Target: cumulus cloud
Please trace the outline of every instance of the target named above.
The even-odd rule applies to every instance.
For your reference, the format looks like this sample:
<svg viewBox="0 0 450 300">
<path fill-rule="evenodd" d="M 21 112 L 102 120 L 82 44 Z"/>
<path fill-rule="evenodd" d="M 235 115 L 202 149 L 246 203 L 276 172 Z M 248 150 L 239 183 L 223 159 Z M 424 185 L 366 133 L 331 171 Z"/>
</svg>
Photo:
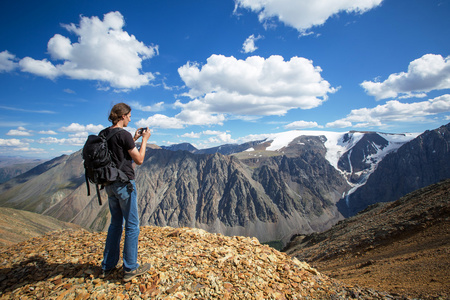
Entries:
<svg viewBox="0 0 450 300">
<path fill-rule="evenodd" d="M 17 66 L 17 62 L 15 62 L 16 57 L 12 54 L 7 51 L 3 51 L 1 52 L 0 53 L 0 72 L 9 72 L 14 70 Z"/>
<path fill-rule="evenodd" d="M 407 72 L 403 72 L 392 74 L 384 82 L 370 81 L 364 81 L 361 85 L 369 95 L 374 96 L 377 100 L 389 98 L 394 98 L 425 97 L 426 93 L 435 90 L 450 89 L 450 55 L 445 58 L 440 55 L 431 54 L 427 54 L 413 61 L 409 64 Z"/>
<path fill-rule="evenodd" d="M 190 133 L 186 133 L 180 136 L 183 137 L 189 138 L 193 138 L 197 139 L 201 137 L 201 133 L 197 133 L 191 132 Z"/>
<path fill-rule="evenodd" d="M 209 147 L 214 147 L 212 146 L 217 145 L 230 144 L 237 143 L 237 140 L 236 140 L 232 138 L 230 133 L 222 131 L 212 130 L 206 130 L 201 132 L 195 133 L 194 132 L 182 134 L 181 137 L 194 139 L 198 139 L 207 136 L 208 138 L 198 145 L 197 146 L 202 148 Z"/>
<path fill-rule="evenodd" d="M 256 41 L 262 38 L 262 36 L 258 35 L 256 38 L 253 34 L 247 38 L 244 43 L 242 48 L 242 52 L 245 53 L 251 53 L 257 50 L 258 48 L 255 44 Z"/>
<path fill-rule="evenodd" d="M 163 110 L 164 106 L 164 102 L 159 102 L 152 105 L 149 105 L 145 106 L 138 102 L 130 102 L 131 107 L 134 109 L 147 112 L 154 112 Z"/>
<path fill-rule="evenodd" d="M 66 76 L 72 79 L 85 80 L 96 80 L 117 89 L 134 89 L 149 84 L 155 77 L 151 72 L 142 72 L 142 61 L 150 58 L 158 54 L 158 46 L 148 46 L 123 30 L 125 24 L 123 16 L 118 12 L 110 12 L 101 20 L 97 17 L 82 17 L 78 26 L 74 24 L 62 25 L 66 30 L 78 36 L 78 41 L 72 43 L 68 37 L 56 34 L 50 39 L 47 46 L 48 52 L 54 61 L 62 61 L 62 63 L 54 63 L 46 59 L 39 60 L 29 57 L 22 58 L 18 64 L 22 71 L 53 79 L 62 76 Z M 15 56 L 3 51 L 0 55 L 0 70 L 11 70 L 14 66 L 13 60 Z"/>
<path fill-rule="evenodd" d="M 305 121 L 296 121 L 283 126 L 287 129 L 301 129 L 314 128 L 318 128 L 322 127 L 317 122 Z"/>
<path fill-rule="evenodd" d="M 54 137 L 48 137 L 44 138 L 41 138 L 36 141 L 37 143 L 42 144 L 54 144 L 63 145 L 78 146 L 82 146 L 84 145 L 86 141 L 86 137 L 79 137 L 63 138 L 59 139 Z"/>
<path fill-rule="evenodd" d="M 16 129 L 12 129 L 7 132 L 6 135 L 11 136 L 31 136 L 33 135 L 31 130 L 27 130 L 27 129 L 23 127 L 19 127 Z"/>
<path fill-rule="evenodd" d="M 43 131 L 39 131 L 38 134 L 54 135 L 57 135 L 58 133 L 52 130 L 41 130 Z"/>
<path fill-rule="evenodd" d="M 212 55 L 203 66 L 193 63 L 188 63 L 177 70 L 189 91 L 185 95 L 196 99 L 190 103 L 183 105 L 188 108 L 195 107 L 201 111 L 220 114 L 224 113 L 246 115 L 284 115 L 288 110 L 297 108 L 310 109 L 318 106 L 328 99 L 328 93 L 333 93 L 337 90 L 331 87 L 329 83 L 321 77 L 321 68 L 314 66 L 312 61 L 301 57 L 293 57 L 288 61 L 284 61 L 283 57 L 274 55 L 266 59 L 258 56 L 249 57 L 245 60 L 240 60 L 233 57 L 228 57 L 221 55 Z"/>
<path fill-rule="evenodd" d="M 299 32 L 304 33 L 309 29 L 313 27 L 322 25 L 332 16 L 343 12 L 350 13 L 356 13 L 361 14 L 378 6 L 382 3 L 382 0 L 316 0 L 312 1 L 308 0 L 235 0 L 236 6 L 251 10 L 258 14 L 259 20 L 264 23 L 275 18 L 286 25 L 297 29 Z"/>
<path fill-rule="evenodd" d="M 0 146 L 3 147 L 11 147 L 26 146 L 30 145 L 27 143 L 23 143 L 21 140 L 17 139 L 0 139 Z"/>
<path fill-rule="evenodd" d="M 425 121 L 427 116 L 450 112 L 450 94 L 446 94 L 426 101 L 411 103 L 402 103 L 397 100 L 392 100 L 383 105 L 379 105 L 374 108 L 365 108 L 352 110 L 348 116 L 340 120 L 328 123 L 326 127 L 338 127 L 340 128 L 353 126 L 358 127 L 379 126 L 383 126 L 393 122 L 416 122 Z"/>
<path fill-rule="evenodd" d="M 177 100 L 173 107 L 182 111 L 173 117 L 156 114 L 146 119 L 142 119 L 136 123 L 140 127 L 144 126 L 166 128 L 182 128 L 192 125 L 222 125 L 227 118 L 235 118 L 253 120 L 261 116 L 283 115 L 292 109 L 310 109 L 318 106 L 328 99 L 328 94 L 336 92 L 337 88 L 331 87 L 330 83 L 323 79 L 320 74 L 322 70 L 320 67 L 314 66 L 312 61 L 301 57 L 292 57 L 289 61 L 285 61 L 283 57 L 274 55 L 266 59 L 258 56 L 253 56 L 243 60 L 221 55 L 212 55 L 202 67 L 197 63 L 188 63 L 177 70 L 188 91 L 182 95 L 190 98 L 190 101 L 184 102 Z"/>
<path fill-rule="evenodd" d="M 61 132 L 70 132 L 75 133 L 86 132 L 97 133 L 103 129 L 106 128 L 102 125 L 95 125 L 91 124 L 87 125 L 83 125 L 76 123 L 72 123 L 68 126 L 62 127 L 59 129 Z"/>
<path fill-rule="evenodd" d="M 135 123 L 139 127 L 160 128 L 173 129 L 179 129 L 184 128 L 184 124 L 182 121 L 175 117 L 168 117 L 164 115 L 158 114 L 154 114 L 156 115 L 151 116 L 146 119 L 142 119 Z"/>
</svg>

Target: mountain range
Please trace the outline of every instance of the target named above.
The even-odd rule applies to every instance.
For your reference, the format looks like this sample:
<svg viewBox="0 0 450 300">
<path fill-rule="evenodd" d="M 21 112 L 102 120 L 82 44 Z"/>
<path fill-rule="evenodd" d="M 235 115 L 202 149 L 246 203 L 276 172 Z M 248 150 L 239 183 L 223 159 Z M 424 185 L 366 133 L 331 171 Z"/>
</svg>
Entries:
<svg viewBox="0 0 450 300">
<path fill-rule="evenodd" d="M 262 242 L 279 240 L 284 244 L 295 234 L 307 234 L 328 229 L 344 217 L 353 215 L 373 203 L 391 201 L 413 190 L 450 177 L 449 157 L 450 123 L 437 129 L 419 134 L 390 134 L 375 132 L 360 132 L 290 131 L 269 135 L 266 139 L 238 145 L 229 145 L 208 149 L 199 150 L 188 144 L 184 144 L 161 148 L 155 145 L 147 149 L 145 162 L 135 170 L 141 225 L 150 225 L 180 227 L 194 227 L 227 235 L 255 236 Z M 46 162 L 0 185 L 0 206 L 16 208 L 51 216 L 66 222 L 71 222 L 93 230 L 104 230 L 108 227 L 109 211 L 107 205 L 99 206 L 95 195 L 87 196 L 81 150 L 71 155 L 65 155 Z"/>
<path fill-rule="evenodd" d="M 0 156 L 0 183 L 6 182 L 6 181 L 28 171 L 36 166 L 46 161 L 42 159 L 33 159 L 21 157 Z"/>
</svg>

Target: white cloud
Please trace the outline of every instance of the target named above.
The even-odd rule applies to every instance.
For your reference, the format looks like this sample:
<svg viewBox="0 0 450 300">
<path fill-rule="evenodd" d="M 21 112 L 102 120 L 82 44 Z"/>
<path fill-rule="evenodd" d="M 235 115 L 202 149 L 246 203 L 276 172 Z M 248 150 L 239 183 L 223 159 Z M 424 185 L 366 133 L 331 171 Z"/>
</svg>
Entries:
<svg viewBox="0 0 450 300">
<path fill-rule="evenodd" d="M 159 128 L 175 129 L 179 129 L 184 128 L 184 125 L 182 121 L 174 117 L 168 117 L 164 115 L 158 114 L 156 114 L 146 119 L 142 119 L 135 123 L 139 127 L 140 127 Z"/>
<path fill-rule="evenodd" d="M 48 114 L 55 114 L 55 112 L 54 111 L 42 110 L 35 110 L 25 109 L 17 108 L 9 106 L 6 106 L 0 105 L 0 109 L 8 110 L 12 111 L 16 111 L 30 113 Z"/>
<path fill-rule="evenodd" d="M 191 132 L 190 133 L 186 133 L 180 136 L 183 137 L 190 138 L 194 138 L 196 139 L 201 137 L 201 133 L 197 133 Z"/>
<path fill-rule="evenodd" d="M 7 51 L 4 51 L 0 52 L 0 72 L 8 72 L 12 71 L 17 68 L 17 63 L 13 60 L 15 60 L 15 55 L 12 54 Z"/>
<path fill-rule="evenodd" d="M 155 76 L 149 72 L 141 72 L 143 60 L 149 59 L 158 53 L 158 46 L 147 46 L 122 29 L 125 24 L 123 16 L 118 12 L 110 12 L 101 20 L 97 17 L 81 17 L 79 26 L 74 24 L 64 25 L 64 28 L 78 36 L 78 41 L 73 43 L 70 39 L 59 34 L 54 35 L 49 41 L 47 47 L 52 59 L 56 61 L 64 61 L 59 64 L 54 64 L 46 59 L 38 60 L 28 57 L 24 58 L 18 62 L 22 71 L 53 79 L 62 76 L 66 76 L 72 79 L 87 80 L 96 80 L 107 84 L 114 88 L 124 90 L 138 88 L 148 84 Z M 11 69 L 11 63 L 5 65 L 15 57 L 7 53 L 0 57 L 0 66 Z"/>
<path fill-rule="evenodd" d="M 235 140 L 231 138 L 231 134 L 224 132 L 216 132 L 214 136 L 209 138 L 208 141 L 208 143 L 215 144 L 224 144 L 222 143 L 231 144 L 236 143 L 236 140 Z"/>
<path fill-rule="evenodd" d="M 333 122 L 330 122 L 326 124 L 326 127 L 333 128 L 342 128 L 351 127 L 352 125 L 353 124 L 349 121 L 347 121 L 344 119 L 340 120 L 337 120 Z"/>
<path fill-rule="evenodd" d="M 409 64 L 407 72 L 391 74 L 384 82 L 370 81 L 364 81 L 361 85 L 369 95 L 374 96 L 377 100 L 389 98 L 395 98 L 400 96 L 400 98 L 415 97 L 424 97 L 426 92 L 434 90 L 450 89 L 450 56 L 444 58 L 440 55 L 431 54 L 427 54 L 413 61 Z"/>
<path fill-rule="evenodd" d="M 202 137 L 203 136 L 209 136 L 206 140 L 202 141 L 202 143 L 196 146 L 203 148 L 213 147 L 219 145 L 237 143 L 237 140 L 231 138 L 231 134 L 227 132 L 212 130 L 206 130 L 201 132 L 195 133 L 194 132 L 188 133 L 183 134 L 181 137 L 198 139 Z"/>
<path fill-rule="evenodd" d="M 73 132 L 77 133 L 86 132 L 97 133 L 103 129 L 106 128 L 102 125 L 95 125 L 91 124 L 87 125 L 82 125 L 77 123 L 73 123 L 68 126 L 62 127 L 59 130 L 62 132 Z"/>
<path fill-rule="evenodd" d="M 143 105 L 138 102 L 130 102 L 130 104 L 132 107 L 133 108 L 142 111 L 150 112 L 154 112 L 163 110 L 164 106 L 164 102 L 154 103 L 156 104 L 145 106 Z"/>
<path fill-rule="evenodd" d="M 57 135 L 58 133 L 52 130 L 46 130 L 48 131 L 41 130 L 43 131 L 39 131 L 38 134 L 42 134 L 53 135 Z"/>
<path fill-rule="evenodd" d="M 57 144 L 61 145 L 78 146 L 82 146 L 84 145 L 86 141 L 86 137 L 80 137 L 64 138 L 60 139 L 52 137 L 45 137 L 47 138 L 42 138 L 36 141 L 37 143 L 42 144 Z"/>
<path fill-rule="evenodd" d="M 33 135 L 31 130 L 27 130 L 27 129 L 21 126 L 16 129 L 12 129 L 7 132 L 6 135 L 11 136 L 31 136 Z"/>
<path fill-rule="evenodd" d="M 330 87 L 329 83 L 321 77 L 321 68 L 314 66 L 311 60 L 299 57 L 293 57 L 288 61 L 284 61 L 283 57 L 274 55 L 266 59 L 258 56 L 249 57 L 245 60 L 239 60 L 233 57 L 226 57 L 222 55 L 213 55 L 207 59 L 207 63 L 201 67 L 197 64 L 188 63 L 177 70 L 190 91 L 184 95 L 197 99 L 182 105 L 184 109 L 201 111 L 205 113 L 251 115 L 284 115 L 288 110 L 297 108 L 306 109 L 317 107 L 327 100 L 329 93 L 334 93 L 337 89 Z"/>
<path fill-rule="evenodd" d="M 239 60 L 233 57 L 226 57 L 222 55 L 212 55 L 203 66 L 193 63 L 188 63 L 177 70 L 189 91 L 183 95 L 193 99 L 185 103 L 177 99 L 173 106 L 182 111 L 173 117 L 157 114 L 145 119 L 141 119 L 136 123 L 139 127 L 182 128 L 192 125 L 222 125 L 227 118 L 234 118 L 252 120 L 261 116 L 278 115 L 283 115 L 292 109 L 310 109 L 318 106 L 328 99 L 328 94 L 336 92 L 337 88 L 332 88 L 328 82 L 321 77 L 321 68 L 313 65 L 312 61 L 296 56 L 285 62 L 282 56 L 271 56 L 267 59 L 257 56 L 249 57 L 245 60 Z"/>
<path fill-rule="evenodd" d="M 255 46 L 255 42 L 263 37 L 259 35 L 256 38 L 253 34 L 247 38 L 244 43 L 242 48 L 242 52 L 245 53 L 251 53 L 257 50 L 259 48 Z"/>
<path fill-rule="evenodd" d="M 29 57 L 25 57 L 18 62 L 21 68 L 21 71 L 31 73 L 40 76 L 46 77 L 50 79 L 54 79 L 61 74 L 60 70 L 49 61 L 47 59 L 39 60 L 34 59 Z"/>
<path fill-rule="evenodd" d="M 76 94 L 76 92 L 68 88 L 63 90 L 65 93 L 72 94 Z"/>
<path fill-rule="evenodd" d="M 323 126 L 319 126 L 317 122 L 305 121 L 296 121 L 294 122 L 293 122 L 284 126 L 287 129 L 298 129 L 315 128 L 320 128 Z"/>
<path fill-rule="evenodd" d="M 378 126 L 382 126 L 388 123 L 399 122 L 421 122 L 425 121 L 427 116 L 435 115 L 441 113 L 446 113 L 450 112 L 450 94 L 446 94 L 427 101 L 411 103 L 402 103 L 397 100 L 392 100 L 383 105 L 379 105 L 374 108 L 365 108 L 352 110 L 348 116 L 340 120 L 328 123 L 326 127 L 348 127 L 353 126 L 357 127 Z"/>
<path fill-rule="evenodd" d="M 246 8 L 258 13 L 260 22 L 266 22 L 276 18 L 283 23 L 296 29 L 303 34 L 309 29 L 315 26 L 323 25 L 328 19 L 334 15 L 344 12 L 349 13 L 357 13 L 361 14 L 380 5 L 383 0 L 316 0 L 312 1 L 308 0 L 235 0 L 236 6 Z"/>
<path fill-rule="evenodd" d="M 24 146 L 28 146 L 28 143 L 23 143 L 21 140 L 17 139 L 0 139 L 0 146 L 3 147 L 13 147 Z"/>
</svg>

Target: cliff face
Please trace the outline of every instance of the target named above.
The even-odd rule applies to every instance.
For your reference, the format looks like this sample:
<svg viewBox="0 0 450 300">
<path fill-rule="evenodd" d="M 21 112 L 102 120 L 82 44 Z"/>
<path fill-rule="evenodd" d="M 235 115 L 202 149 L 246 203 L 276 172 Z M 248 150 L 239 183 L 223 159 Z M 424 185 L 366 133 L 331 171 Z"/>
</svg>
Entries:
<svg viewBox="0 0 450 300">
<path fill-rule="evenodd" d="M 197 155 L 179 151 L 153 150 L 148 153 L 146 161 L 138 170 L 137 181 L 142 214 L 141 221 L 143 225 L 174 226 L 185 226 L 202 228 L 211 232 L 217 232 L 229 235 L 252 235 L 264 241 L 285 239 L 298 230 L 310 232 L 327 227 L 332 222 L 337 221 L 340 217 L 334 206 L 345 185 L 345 180 L 328 180 L 338 173 L 322 159 L 318 161 L 317 157 L 310 155 L 303 158 L 289 158 L 281 156 L 265 158 L 258 166 L 251 168 L 232 156 L 215 155 Z M 315 164 L 326 170 L 321 172 Z"/>
<path fill-rule="evenodd" d="M 396 299 L 392 296 L 370 289 L 346 286 L 320 273 L 305 263 L 301 262 L 260 243 L 255 238 L 228 237 L 217 234 L 211 234 L 199 229 L 161 227 L 142 227 L 139 242 L 139 260 L 143 263 L 150 263 L 152 267 L 149 272 L 126 283 L 122 283 L 122 270 L 120 264 L 117 270 L 105 278 L 99 278 L 104 242 L 106 237 L 104 233 L 90 233 L 86 231 L 60 231 L 16 245 L 0 253 L 0 291 L 3 299 L 22 299 L 26 298 L 50 299 L 237 299 Z"/>
</svg>

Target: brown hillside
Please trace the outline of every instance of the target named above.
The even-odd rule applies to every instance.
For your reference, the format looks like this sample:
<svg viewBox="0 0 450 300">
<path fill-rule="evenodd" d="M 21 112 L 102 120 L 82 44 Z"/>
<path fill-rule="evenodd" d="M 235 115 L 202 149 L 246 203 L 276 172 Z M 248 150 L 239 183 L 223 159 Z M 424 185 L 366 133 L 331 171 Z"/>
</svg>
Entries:
<svg viewBox="0 0 450 300">
<path fill-rule="evenodd" d="M 286 253 L 309 263 L 325 274 L 348 284 L 356 284 L 386 291 L 392 294 L 401 294 L 420 299 L 450 299 L 450 179 L 410 193 L 395 202 L 379 204 L 349 219 L 342 221 L 324 233 L 296 237 L 286 248 Z"/>
<path fill-rule="evenodd" d="M 0 249 L 5 246 L 9 246 L 47 233 L 52 231 L 68 229 L 81 229 L 81 226 L 75 224 L 63 222 L 48 216 L 46 216 L 30 212 L 8 208 L 0 207 Z"/>
<path fill-rule="evenodd" d="M 125 284 L 122 282 L 121 269 L 105 279 L 99 278 L 101 258 L 106 233 L 90 233 L 86 231 L 63 231 L 32 239 L 10 247 L 0 253 L 0 299 L 176 299 L 369 299 L 396 299 L 386 294 L 370 289 L 347 286 L 319 273 L 308 265 L 260 243 L 255 239 L 240 237 L 228 237 L 218 234 L 211 234 L 199 229 L 160 227 L 141 227 L 139 254 L 141 261 L 152 263 L 152 268 L 148 273 Z"/>
</svg>

